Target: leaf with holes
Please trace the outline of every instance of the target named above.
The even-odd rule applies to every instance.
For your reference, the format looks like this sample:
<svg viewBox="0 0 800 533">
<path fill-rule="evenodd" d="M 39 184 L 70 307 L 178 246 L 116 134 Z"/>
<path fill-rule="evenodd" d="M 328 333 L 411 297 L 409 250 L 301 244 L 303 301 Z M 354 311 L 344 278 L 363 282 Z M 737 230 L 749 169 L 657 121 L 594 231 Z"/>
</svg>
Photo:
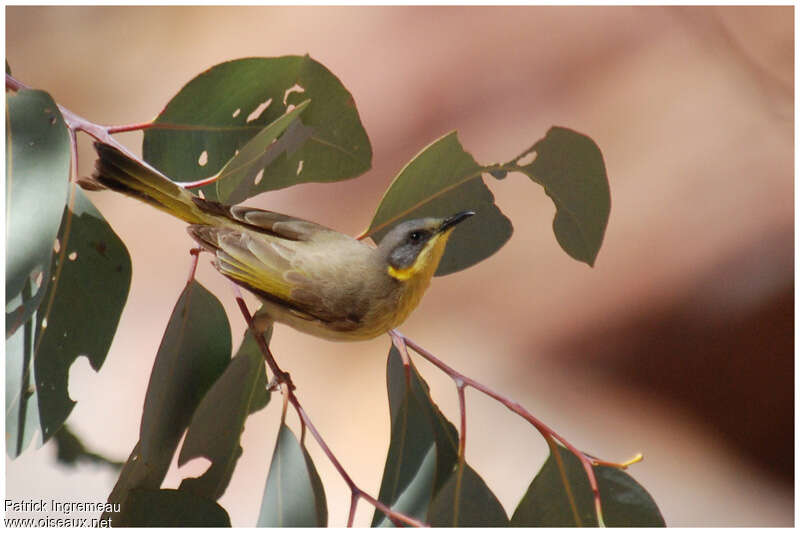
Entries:
<svg viewBox="0 0 800 533">
<path fill-rule="evenodd" d="M 131 274 L 130 258 L 124 245 L 80 189 L 73 187 L 70 205 L 64 210 L 58 235 L 59 253 L 53 255 L 42 305 L 26 327 L 33 335 L 33 343 L 29 345 L 35 380 L 17 382 L 6 388 L 14 395 L 35 385 L 37 409 L 39 425 L 45 442 L 62 426 L 75 404 L 68 395 L 69 369 L 78 356 L 85 355 L 96 372 L 105 360 L 127 297 Z M 21 403 L 15 402 L 14 421 L 7 419 L 7 437 L 17 444 L 8 449 L 14 457 L 22 451 L 20 443 L 28 437 L 19 438 L 18 430 L 28 425 L 22 423 Z M 25 357 L 15 354 L 7 358 L 7 364 L 15 365 Z M 19 377 L 18 368 L 7 367 L 7 376 Z"/>
<path fill-rule="evenodd" d="M 501 504 L 477 472 L 468 465 L 464 465 L 451 474 L 447 482 L 437 494 L 431 505 L 428 515 L 428 521 L 432 527 L 504 527 L 509 525 L 508 518 Z"/>
<path fill-rule="evenodd" d="M 563 473 L 556 458 L 552 453 L 532 482 L 513 514 L 511 525 L 521 527 L 556 527 L 597 526 L 593 495 L 586 474 L 579 460 L 567 449 L 558 445 L 557 449 L 564 469 Z M 600 492 L 604 524 L 609 527 L 665 527 L 665 522 L 657 506 L 648 492 L 623 470 L 606 466 L 595 466 L 594 470 Z"/>
<path fill-rule="evenodd" d="M 544 138 L 537 142 L 531 150 L 536 152 L 536 157 L 531 163 L 517 168 L 545 188 L 545 192 L 553 201 L 557 209 L 553 222 L 553 230 L 561 247 L 572 257 L 593 266 L 602 243 L 610 212 L 610 191 L 602 154 L 594 141 L 587 136 L 563 127 L 552 127 Z"/>
<path fill-rule="evenodd" d="M 512 224 L 502 213 L 494 202 L 494 198 L 480 175 L 490 167 L 482 167 L 462 147 L 454 131 L 429 145 L 408 164 L 394 180 L 384 195 L 367 231 L 378 243 L 393 225 L 405 220 L 430 216 L 444 217 L 466 210 L 476 211 L 476 215 L 462 223 L 454 230 L 435 275 L 444 275 L 468 268 L 493 254 L 505 244 L 513 232 Z"/>
<path fill-rule="evenodd" d="M 40 274 L 44 280 L 49 278 L 48 271 L 68 192 L 70 165 L 70 139 L 66 126 L 56 104 L 46 92 L 35 90 L 22 90 L 17 93 L 6 92 L 6 273 L 7 337 L 30 318 L 40 302 L 46 284 L 37 284 L 35 297 L 26 298 L 23 306 L 21 299 L 16 307 L 9 308 L 9 302 L 20 294 L 27 279 Z"/>
<path fill-rule="evenodd" d="M 327 507 L 324 491 L 318 474 L 304 446 L 300 444 L 290 429 L 286 425 L 281 424 L 266 483 L 257 525 L 259 527 L 325 527 L 327 523 Z"/>
<path fill-rule="evenodd" d="M 387 378 L 391 423 L 391 438 L 378 498 L 395 510 L 424 521 L 432 498 L 448 479 L 457 461 L 458 436 L 455 427 L 443 416 L 430 396 L 428 386 L 412 364 L 409 368 L 408 380 L 399 352 L 392 346 L 387 363 Z M 372 526 L 392 525 L 383 513 L 376 510 L 373 517 Z"/>
<path fill-rule="evenodd" d="M 234 60 L 216 65 L 193 79 L 178 92 L 154 121 L 155 127 L 144 131 L 143 154 L 147 161 L 175 180 L 193 181 L 215 175 L 255 136 L 265 127 L 305 100 L 312 100 L 302 116 L 302 124 L 296 123 L 301 132 L 291 130 L 293 142 L 308 135 L 306 142 L 290 151 L 283 152 L 266 166 L 259 184 L 250 191 L 249 195 L 307 182 L 330 182 L 356 177 L 370 168 L 372 155 L 371 146 L 362 125 L 352 96 L 333 73 L 308 56 L 285 56 L 273 58 L 251 58 Z M 214 197 L 217 189 L 212 186 L 203 189 L 207 197 Z"/>
<path fill-rule="evenodd" d="M 265 362 L 257 344 L 248 330 L 236 355 L 230 362 L 222 375 L 217 379 L 203 398 L 193 415 L 179 455 L 178 465 L 181 466 L 193 458 L 204 457 L 213 462 L 201 477 L 184 479 L 179 488 L 215 500 L 224 493 L 241 453 L 240 438 L 244 428 L 246 418 L 252 413 L 266 406 L 269 400 L 269 393 L 266 388 Z M 266 337 L 268 343 L 271 328 Z"/>
<path fill-rule="evenodd" d="M 307 108 L 310 101 L 306 100 L 293 109 L 277 119 L 251 139 L 225 166 L 219 173 L 216 185 L 218 201 L 228 204 L 237 204 L 253 195 L 251 191 L 258 188 L 265 169 L 282 154 L 290 154 L 299 149 L 308 138 L 313 130 L 302 125 L 298 120 L 302 112 Z"/>
<path fill-rule="evenodd" d="M 229 324 L 223 307 L 211 293 L 193 279 L 184 288 L 169 320 L 154 363 L 146 393 L 138 443 L 126 463 L 108 501 L 114 503 L 123 503 L 132 489 L 156 489 L 160 487 L 181 437 L 198 405 L 208 390 L 223 372 L 230 360 L 231 352 L 231 340 Z"/>
<path fill-rule="evenodd" d="M 122 527 L 231 527 L 230 520 L 227 512 L 213 500 L 207 499 L 185 491 L 170 489 L 153 490 L 139 489 L 131 492 L 130 496 L 123 506 L 120 513 L 112 522 L 113 526 Z"/>
</svg>

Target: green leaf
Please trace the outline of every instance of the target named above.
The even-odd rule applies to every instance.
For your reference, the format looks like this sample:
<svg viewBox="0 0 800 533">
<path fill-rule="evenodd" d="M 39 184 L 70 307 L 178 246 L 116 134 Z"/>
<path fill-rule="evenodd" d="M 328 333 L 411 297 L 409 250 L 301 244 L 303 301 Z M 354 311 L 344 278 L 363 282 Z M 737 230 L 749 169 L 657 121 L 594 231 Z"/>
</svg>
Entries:
<svg viewBox="0 0 800 533">
<path fill-rule="evenodd" d="M 258 175 L 282 154 L 290 155 L 302 146 L 314 130 L 304 127 L 298 121 L 300 115 L 308 106 L 311 100 L 306 100 L 292 110 L 281 116 L 251 139 L 226 165 L 219 174 L 216 184 L 218 201 L 229 204 L 237 204 L 252 196 L 252 192 L 257 185 L 255 181 L 260 179 Z M 289 127 L 289 131 L 283 133 Z"/>
<path fill-rule="evenodd" d="M 14 399 L 7 401 L 7 444 L 14 443 L 9 449 L 14 457 L 23 450 L 17 435 L 21 427 L 31 427 L 20 423 L 23 417 L 34 416 L 42 432 L 42 441 L 47 441 L 64 423 L 76 403 L 68 395 L 69 368 L 79 356 L 86 356 L 94 370 L 100 370 L 109 349 L 127 297 L 131 273 L 130 259 L 125 246 L 80 189 L 73 188 L 70 203 L 64 210 L 58 235 L 59 253 L 53 255 L 48 277 L 43 280 L 44 293 L 41 306 L 34 317 L 24 323 L 28 329 L 35 320 L 33 344 L 27 344 L 18 340 L 7 344 L 7 389 L 16 395 L 35 386 L 37 409 L 33 411 L 29 401 L 23 414 L 22 403 Z M 35 379 L 30 374 L 31 366 L 24 366 L 26 375 L 20 373 L 20 364 L 26 357 L 16 351 L 25 348 L 30 350 Z M 16 406 L 9 411 L 12 402 Z"/>
<path fill-rule="evenodd" d="M 19 295 L 28 277 L 41 271 L 46 278 L 68 190 L 70 166 L 70 141 L 68 131 L 56 104 L 46 92 L 35 90 L 22 90 L 16 93 L 6 91 L 6 302 Z M 23 323 L 36 309 L 30 307 L 18 317 L 18 324 Z"/>
<path fill-rule="evenodd" d="M 6 342 L 6 449 L 9 456 L 13 458 L 18 456 L 32 441 L 40 426 L 39 420 L 38 401 L 34 379 L 33 362 L 34 340 L 34 326 L 32 320 L 27 320 Z M 25 285 L 20 295 L 11 302 L 20 305 L 32 296 L 30 279 Z"/>
<path fill-rule="evenodd" d="M 431 144 L 415 157 L 396 177 L 383 197 L 367 231 L 378 243 L 394 225 L 405 220 L 432 216 L 439 217 L 448 216 L 464 210 L 476 211 L 476 215 L 460 224 L 451 236 L 436 275 L 444 275 L 467 268 L 487 258 L 501 248 L 510 237 L 513 231 L 512 225 L 495 204 L 493 196 L 480 175 L 492 168 L 479 165 L 461 146 L 456 133 L 452 132 Z"/>
<path fill-rule="evenodd" d="M 248 415 L 264 407 L 269 400 L 264 360 L 257 344 L 248 330 L 236 355 L 230 362 L 222 375 L 217 379 L 203 398 L 193 415 L 178 460 L 179 467 L 195 457 L 204 457 L 213 462 L 203 475 L 197 478 L 187 478 L 182 481 L 180 489 L 216 500 L 224 493 L 242 451 L 240 439 Z"/>
<path fill-rule="evenodd" d="M 223 308 L 219 301 L 199 283 L 192 279 L 184 288 L 170 318 L 155 360 L 145 399 L 139 441 L 130 456 L 109 498 L 109 502 L 123 503 L 132 489 L 157 489 L 161 485 L 182 434 L 187 427 L 196 408 L 205 394 L 222 373 L 230 360 L 231 340 L 229 325 Z"/>
<path fill-rule="evenodd" d="M 59 234 L 60 252 L 53 257 L 52 276 L 44 300 L 46 306 L 37 311 L 37 332 L 34 356 L 39 408 L 44 441 L 48 440 L 63 424 L 74 406 L 68 394 L 68 378 L 70 366 L 80 356 L 86 356 L 95 371 L 99 371 L 109 350 L 127 298 L 131 276 L 130 257 L 123 243 L 80 189 L 73 187 L 72 205 L 65 209 Z"/>
<path fill-rule="evenodd" d="M 579 460 L 568 449 L 558 446 L 565 473 L 563 477 L 555 457 L 552 453 L 532 482 L 513 514 L 511 525 L 524 527 L 597 526 L 593 496 L 586 474 Z M 657 506 L 648 492 L 623 470 L 606 466 L 595 466 L 594 470 L 600 492 L 604 522 L 607 527 L 664 527 L 665 522 Z M 566 487 L 568 487 L 576 506 L 577 518 L 570 502 Z"/>
<path fill-rule="evenodd" d="M 131 492 L 120 513 L 111 523 L 112 526 L 121 527 L 231 527 L 230 519 L 226 511 L 213 500 L 207 499 L 185 491 L 170 489 L 154 490 L 138 489 Z"/>
<path fill-rule="evenodd" d="M 428 386 L 412 364 L 409 368 L 408 380 L 399 352 L 392 346 L 387 363 L 387 383 L 391 421 L 391 438 L 378 499 L 395 510 L 424 521 L 432 498 L 449 477 L 457 460 L 457 447 L 458 437 L 456 429 L 442 414 L 430 396 Z M 377 509 L 373 517 L 372 526 L 386 526 L 392 523 Z"/>
<path fill-rule="evenodd" d="M 281 424 L 265 487 L 259 517 L 257 523 L 257 527 L 325 527 L 327 523 L 327 509 L 325 496 L 320 479 L 312 462 L 305 449 L 286 425 Z"/>
<path fill-rule="evenodd" d="M 296 127 L 312 131 L 302 133 L 289 131 L 295 139 L 310 135 L 302 146 L 289 152 L 283 152 L 266 167 L 258 186 L 249 192 L 250 196 L 266 191 L 306 182 L 330 182 L 356 177 L 370 168 L 372 155 L 371 146 L 359 118 L 352 96 L 331 72 L 308 56 L 285 56 L 274 58 L 251 58 L 234 60 L 216 65 L 190 81 L 168 104 L 154 122 L 159 126 L 145 131 L 143 147 L 144 158 L 167 175 L 179 181 L 192 181 L 214 175 L 224 167 L 230 159 L 267 125 L 284 115 L 288 107 L 310 99 L 312 104 L 303 112 L 302 123 L 296 122 Z M 203 188 L 207 198 L 215 196 L 215 186 Z M 258 117 L 248 122 L 265 102 L 270 102 Z"/>
<path fill-rule="evenodd" d="M 226 314 L 220 302 L 197 281 L 192 280 L 185 287 L 172 313 L 156 357 L 146 395 L 140 431 L 141 455 L 145 462 L 161 465 L 165 473 L 182 433 L 186 429 L 195 410 L 205 394 L 221 374 L 230 360 L 231 346 L 230 330 Z"/>
<path fill-rule="evenodd" d="M 453 472 L 445 485 L 437 494 L 431 505 L 428 516 L 428 521 L 432 527 L 504 527 L 509 525 L 509 520 L 503 508 L 495 496 L 482 479 L 467 463 L 463 467 Z"/>
<path fill-rule="evenodd" d="M 542 185 L 555 204 L 557 210 L 553 223 L 553 228 L 560 245 L 570 256 L 593 266 L 602 243 L 610 212 L 610 192 L 602 153 L 592 139 L 584 135 L 562 127 L 552 127 L 544 138 L 537 142 L 532 149 L 536 151 L 536 158 L 532 163 L 518 168 L 536 182 Z"/>
</svg>

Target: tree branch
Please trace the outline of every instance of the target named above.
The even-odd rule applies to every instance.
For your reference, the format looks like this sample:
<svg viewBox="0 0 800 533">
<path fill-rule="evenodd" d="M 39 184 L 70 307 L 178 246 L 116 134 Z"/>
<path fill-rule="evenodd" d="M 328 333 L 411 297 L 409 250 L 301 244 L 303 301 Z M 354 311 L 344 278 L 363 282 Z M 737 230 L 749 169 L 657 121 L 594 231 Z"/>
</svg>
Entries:
<svg viewBox="0 0 800 533">
<path fill-rule="evenodd" d="M 458 389 L 462 423 L 462 431 L 465 431 L 465 408 L 463 398 L 463 390 L 464 386 L 470 386 L 499 402 L 526 420 L 537 429 L 548 442 L 554 439 L 558 441 L 579 459 L 587 475 L 593 494 L 598 523 L 603 526 L 601 502 L 598 485 L 592 466 L 597 465 L 611 466 L 622 469 L 642 459 L 641 453 L 632 460 L 624 463 L 616 463 L 599 460 L 578 450 L 572 444 L 534 416 L 518 403 L 463 374 L 454 369 L 401 333 L 397 330 L 390 330 L 389 333 L 395 345 L 401 344 L 410 348 L 429 361 L 454 380 Z M 460 437 L 459 449 L 460 453 L 464 449 Z"/>
<path fill-rule="evenodd" d="M 348 519 L 348 527 L 352 527 L 355 512 L 357 507 L 358 499 L 362 498 L 382 512 L 396 525 L 406 524 L 417 527 L 426 527 L 424 523 L 414 518 L 393 510 L 358 487 L 330 449 L 303 408 L 294 392 L 294 387 L 288 373 L 283 372 L 278 366 L 262 335 L 256 330 L 254 322 L 243 299 L 238 295 L 237 302 L 251 332 L 256 339 L 267 363 L 270 367 L 277 382 L 289 385 L 285 388 L 281 388 L 285 393 L 289 403 L 291 403 L 300 418 L 304 428 L 312 435 L 351 491 L 351 504 Z"/>
</svg>

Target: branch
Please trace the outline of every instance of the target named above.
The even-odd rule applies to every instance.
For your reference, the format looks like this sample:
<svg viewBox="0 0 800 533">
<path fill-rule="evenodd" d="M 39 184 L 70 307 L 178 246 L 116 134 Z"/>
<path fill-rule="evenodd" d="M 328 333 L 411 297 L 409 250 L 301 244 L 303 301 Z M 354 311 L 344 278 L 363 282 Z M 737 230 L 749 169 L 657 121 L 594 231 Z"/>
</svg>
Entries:
<svg viewBox="0 0 800 533">
<path fill-rule="evenodd" d="M 396 347 L 401 344 L 404 350 L 409 347 L 436 366 L 453 379 L 458 389 L 462 431 L 466 429 L 464 393 L 464 387 L 470 386 L 496 400 L 532 424 L 548 442 L 558 441 L 579 459 L 587 475 L 593 494 L 598 523 L 602 526 L 603 522 L 600 495 L 597 481 L 592 466 L 597 465 L 611 466 L 622 469 L 642 459 L 641 453 L 633 459 L 624 463 L 616 463 L 599 460 L 578 450 L 569 442 L 534 416 L 518 403 L 455 370 L 397 330 L 388 331 Z M 462 460 L 464 447 L 463 432 L 459 444 L 459 460 Z"/>
<path fill-rule="evenodd" d="M 131 152 L 111 135 L 117 133 L 149 129 L 156 126 L 153 122 L 116 126 L 104 126 L 88 120 L 57 103 L 58 108 L 70 133 L 72 148 L 73 168 L 77 174 L 77 144 L 75 132 L 82 131 L 97 140 L 115 147 L 129 157 L 155 172 L 166 178 L 163 174 L 141 158 Z M 6 74 L 6 88 L 15 91 L 28 90 L 32 88 L 8 74 Z M 77 175 L 73 175 L 73 179 L 77 179 Z M 189 184 L 195 187 L 200 185 Z"/>
<path fill-rule="evenodd" d="M 352 527 L 358 501 L 361 497 L 386 515 L 396 525 L 406 524 L 417 527 L 426 527 L 424 523 L 414 518 L 393 510 L 358 487 L 330 449 L 303 408 L 294 392 L 295 387 L 292 383 L 288 373 L 282 371 L 278 366 L 262 335 L 256 328 L 252 317 L 243 299 L 238 295 L 236 299 L 240 309 L 269 366 L 274 375 L 274 379 L 280 384 L 288 385 L 280 389 L 285 392 L 288 402 L 292 404 L 301 420 L 303 428 L 308 430 L 312 435 L 351 491 L 351 503 L 347 526 Z"/>
</svg>

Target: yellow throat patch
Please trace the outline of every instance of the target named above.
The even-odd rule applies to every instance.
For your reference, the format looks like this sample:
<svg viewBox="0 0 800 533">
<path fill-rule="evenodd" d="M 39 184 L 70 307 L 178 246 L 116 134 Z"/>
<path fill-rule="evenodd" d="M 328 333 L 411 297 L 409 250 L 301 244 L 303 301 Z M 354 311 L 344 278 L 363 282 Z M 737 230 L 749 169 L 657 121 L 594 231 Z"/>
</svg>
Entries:
<svg viewBox="0 0 800 533">
<path fill-rule="evenodd" d="M 445 249 L 447 241 L 451 233 L 454 228 L 450 228 L 446 232 L 435 235 L 428 241 L 417 257 L 413 264 L 408 267 L 401 269 L 397 269 L 389 265 L 387 271 L 390 276 L 401 281 L 406 281 L 421 274 L 425 277 L 430 278 L 437 268 Z"/>
</svg>

